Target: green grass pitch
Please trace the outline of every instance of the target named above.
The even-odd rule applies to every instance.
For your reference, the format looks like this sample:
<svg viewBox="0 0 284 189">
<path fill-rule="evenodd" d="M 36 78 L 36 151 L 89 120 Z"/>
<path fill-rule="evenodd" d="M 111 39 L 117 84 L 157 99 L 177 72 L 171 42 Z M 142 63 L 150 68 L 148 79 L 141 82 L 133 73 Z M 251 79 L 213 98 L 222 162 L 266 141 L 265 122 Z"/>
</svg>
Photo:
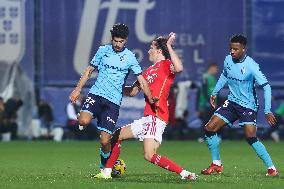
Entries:
<svg viewBox="0 0 284 189">
<path fill-rule="evenodd" d="M 49 141 L 36 141 L 32 142 L 16 141 L 17 142 L 0 143 L 0 189 L 13 188 L 41 188 L 80 189 L 84 188 L 105 189 L 164 189 L 187 188 L 194 189 L 198 188 L 203 189 L 215 188 L 238 189 L 244 188 L 251 189 L 284 188 L 284 176 L 281 175 L 284 170 L 284 142 L 279 143 L 267 142 L 264 143 L 280 173 L 280 176 L 276 178 L 269 178 L 265 177 L 266 169 L 261 161 L 255 154 L 251 147 L 244 141 L 223 141 L 221 145 L 221 154 L 224 167 L 224 173 L 207 176 L 200 175 L 197 181 L 180 180 L 180 176 L 158 167 L 143 160 L 143 152 L 142 143 L 135 141 L 128 141 L 123 143 L 122 151 L 120 157 L 125 161 L 127 168 L 126 173 L 123 177 L 110 180 L 98 180 L 90 178 L 92 174 L 98 173 L 98 166 L 99 160 L 98 153 L 99 141 L 85 142 L 68 141 L 61 143 L 56 143 Z M 200 173 L 200 170 L 207 167 L 211 159 L 206 144 L 192 141 L 164 141 L 158 153 L 167 156 L 185 168 L 193 172 Z"/>
</svg>

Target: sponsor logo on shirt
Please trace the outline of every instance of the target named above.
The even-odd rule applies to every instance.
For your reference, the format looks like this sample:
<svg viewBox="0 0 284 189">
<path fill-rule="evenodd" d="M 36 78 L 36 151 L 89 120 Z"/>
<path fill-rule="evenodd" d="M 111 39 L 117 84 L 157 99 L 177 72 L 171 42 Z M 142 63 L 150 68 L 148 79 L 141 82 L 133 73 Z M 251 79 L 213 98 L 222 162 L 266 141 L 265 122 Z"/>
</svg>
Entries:
<svg viewBox="0 0 284 189">
<path fill-rule="evenodd" d="M 121 56 L 120 57 L 120 62 L 124 62 L 125 60 L 125 55 Z"/>
<path fill-rule="evenodd" d="M 149 74 L 146 78 L 147 82 L 149 83 L 153 83 L 156 77 L 157 79 L 158 75 L 157 73 L 152 73 L 154 74 Z"/>
<path fill-rule="evenodd" d="M 105 68 L 117 70 L 119 71 L 123 71 L 125 69 L 121 68 L 118 67 L 105 64 L 103 65 Z"/>
</svg>

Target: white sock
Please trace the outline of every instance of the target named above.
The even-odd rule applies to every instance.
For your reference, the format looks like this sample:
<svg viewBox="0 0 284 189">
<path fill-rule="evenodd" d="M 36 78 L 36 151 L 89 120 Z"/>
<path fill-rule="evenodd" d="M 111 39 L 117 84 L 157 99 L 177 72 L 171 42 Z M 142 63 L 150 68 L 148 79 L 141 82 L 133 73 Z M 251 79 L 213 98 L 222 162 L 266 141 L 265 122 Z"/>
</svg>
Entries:
<svg viewBox="0 0 284 189">
<path fill-rule="evenodd" d="M 103 171 L 103 172 L 106 176 L 110 176 L 112 171 L 112 169 L 110 168 L 105 168 Z"/>
<path fill-rule="evenodd" d="M 213 160 L 213 162 L 212 163 L 216 165 L 221 166 L 222 165 L 221 160 Z"/>
<path fill-rule="evenodd" d="M 186 177 L 191 173 L 185 170 L 182 170 L 182 172 L 180 174 L 182 178 Z"/>
</svg>

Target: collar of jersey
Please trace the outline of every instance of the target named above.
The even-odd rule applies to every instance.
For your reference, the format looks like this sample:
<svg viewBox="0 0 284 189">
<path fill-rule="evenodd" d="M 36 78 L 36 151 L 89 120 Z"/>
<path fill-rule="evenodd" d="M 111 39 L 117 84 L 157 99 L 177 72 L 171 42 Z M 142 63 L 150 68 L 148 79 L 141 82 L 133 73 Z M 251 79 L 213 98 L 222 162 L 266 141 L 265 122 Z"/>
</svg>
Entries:
<svg viewBox="0 0 284 189">
<path fill-rule="evenodd" d="M 116 51 L 111 44 L 112 49 L 114 53 L 120 53 L 124 51 L 126 47 L 124 46 L 121 51 Z"/>
<path fill-rule="evenodd" d="M 236 62 L 232 61 L 235 63 L 243 63 L 245 60 L 247 56 L 246 54 L 244 57 L 244 58 Z"/>
<path fill-rule="evenodd" d="M 167 59 L 162 59 L 157 61 L 152 65 L 154 65 L 162 61 L 166 60 Z"/>
</svg>

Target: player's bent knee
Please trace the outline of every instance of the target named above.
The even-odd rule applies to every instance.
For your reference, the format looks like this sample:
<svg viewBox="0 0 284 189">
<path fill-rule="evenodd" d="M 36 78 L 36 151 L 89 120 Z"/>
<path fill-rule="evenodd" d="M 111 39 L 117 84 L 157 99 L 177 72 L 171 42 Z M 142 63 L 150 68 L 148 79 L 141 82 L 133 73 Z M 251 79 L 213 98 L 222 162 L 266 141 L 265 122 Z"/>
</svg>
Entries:
<svg viewBox="0 0 284 189">
<path fill-rule="evenodd" d="M 208 124 L 206 124 L 204 128 L 205 131 L 214 132 L 218 131 L 217 130 L 217 129 L 213 127 L 215 126 Z"/>
<path fill-rule="evenodd" d="M 80 118 L 79 121 L 79 125 L 85 126 L 89 125 L 89 124 L 91 120 L 84 118 Z"/>
</svg>

